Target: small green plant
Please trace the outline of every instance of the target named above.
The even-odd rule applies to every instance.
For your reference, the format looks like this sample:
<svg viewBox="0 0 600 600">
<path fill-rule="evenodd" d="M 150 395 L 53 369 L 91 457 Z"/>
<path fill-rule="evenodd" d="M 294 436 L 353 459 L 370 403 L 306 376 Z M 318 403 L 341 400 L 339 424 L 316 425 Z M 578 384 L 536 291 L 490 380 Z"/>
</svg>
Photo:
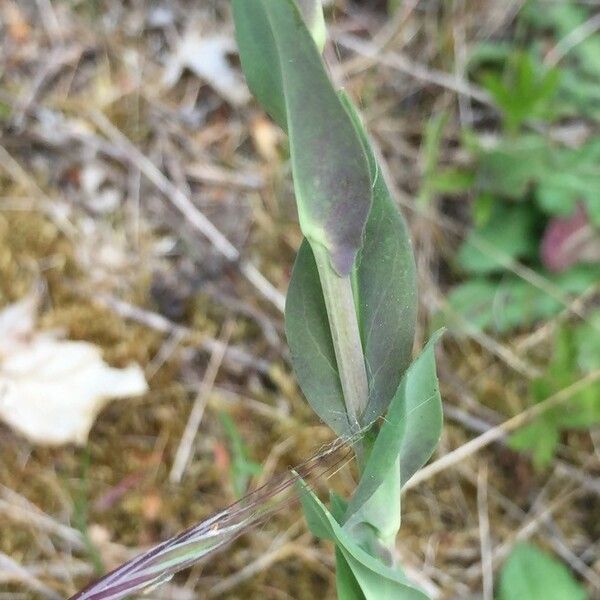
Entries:
<svg viewBox="0 0 600 600">
<path fill-rule="evenodd" d="M 335 542 L 338 597 L 345 600 L 423 600 L 428 597 L 406 577 L 397 562 L 395 544 L 400 525 L 401 488 L 432 455 L 442 431 L 442 411 L 434 357 L 435 334 L 417 359 L 411 363 L 417 312 L 415 267 L 407 226 L 391 198 L 356 109 L 347 95 L 334 89 L 319 53 L 326 37 L 320 0 L 231 0 L 242 65 L 252 92 L 272 117 L 288 134 L 298 215 L 304 239 L 297 256 L 287 296 L 285 326 L 294 369 L 305 397 L 319 417 L 354 450 L 359 476 L 352 498 L 344 499 L 332 492 L 329 508 L 311 491 L 309 476 L 315 471 L 312 459 L 297 469 L 294 475 L 245 497 L 237 504 L 128 563 L 75 597 L 79 599 L 113 600 L 160 583 L 237 536 L 266 512 L 269 500 L 292 484 L 297 485 L 309 527 L 315 536 Z"/>
<path fill-rule="evenodd" d="M 236 498 L 240 498 L 247 492 L 249 483 L 252 477 L 261 473 L 262 469 L 260 464 L 250 459 L 247 448 L 233 420 L 228 414 L 223 412 L 219 414 L 220 421 L 227 438 L 231 456 L 230 475 L 232 487 Z"/>
<path fill-rule="evenodd" d="M 439 163 L 441 145 L 445 128 L 448 122 L 449 114 L 445 112 L 433 115 L 425 127 L 424 138 L 421 151 L 422 168 L 421 183 L 417 203 L 423 208 L 427 207 L 438 194 L 451 194 L 463 192 L 473 186 L 474 173 L 457 168 L 447 167 L 441 167 Z"/>
<path fill-rule="evenodd" d="M 559 42 L 550 54 L 535 41 L 522 48 L 506 42 L 486 42 L 474 52 L 470 62 L 470 75 L 487 89 L 501 116 L 501 133 L 483 136 L 471 131 L 463 131 L 463 146 L 472 156 L 472 167 L 463 171 L 462 182 L 472 181 L 463 190 L 428 186 L 435 193 L 449 194 L 468 191 L 472 197 L 471 210 L 472 226 L 450 264 L 462 281 L 451 290 L 443 321 L 460 331 L 466 322 L 471 329 L 484 330 L 502 336 L 537 325 L 566 311 L 575 297 L 591 292 L 600 280 L 600 143 L 590 122 L 589 134 L 573 139 L 552 135 L 561 121 L 583 112 L 590 121 L 598 120 L 598 89 L 590 91 L 584 83 L 600 75 L 597 35 L 562 50 Z M 584 322 L 558 328 L 544 373 L 529 383 L 529 399 L 534 405 L 598 368 L 590 358 L 595 355 L 585 348 L 600 342 L 600 327 L 593 314 Z M 551 462 L 563 430 L 588 428 L 600 423 L 600 394 L 596 383 L 576 396 L 564 407 L 550 412 L 510 437 L 512 448 L 532 453 L 534 465 L 540 470 Z M 558 41 L 588 21 L 589 10 L 569 2 L 550 7 L 531 0 L 521 14 L 516 26 L 526 39 L 538 40 L 540 31 L 556 30 Z"/>
<path fill-rule="evenodd" d="M 530 394 L 534 403 L 540 402 L 572 384 L 586 374 L 600 369 L 600 334 L 597 329 L 600 325 L 600 312 L 596 311 L 589 320 L 574 327 L 563 327 L 557 332 L 553 358 L 546 372 L 530 384 Z M 509 445 L 516 450 L 531 452 L 534 466 L 538 469 L 543 469 L 551 463 L 560 439 L 561 431 L 571 429 L 588 429 L 600 423 L 600 383 L 594 383 L 576 394 L 567 405 L 549 411 L 537 420 L 521 429 L 509 438 Z"/>
<path fill-rule="evenodd" d="M 475 199 L 472 205 L 473 229 L 459 250 L 456 265 L 467 281 L 455 288 L 449 299 L 450 306 L 480 328 L 501 333 L 528 326 L 558 314 L 571 296 L 583 293 L 600 279 L 600 172 L 600 142 L 590 126 L 590 134 L 566 141 L 552 134 L 553 125 L 582 112 L 597 123 L 599 101 L 597 81 L 600 71 L 597 36 L 589 36 L 561 51 L 560 43 L 547 57 L 535 41 L 524 48 L 518 48 L 505 42 L 486 42 L 476 49 L 470 61 L 470 72 L 489 92 L 501 114 L 503 133 L 497 136 L 481 136 L 469 131 L 463 133 L 464 146 L 473 156 L 473 167 L 464 174 L 472 176 L 471 194 Z M 527 3 L 517 22 L 517 29 L 536 41 L 542 31 L 555 30 L 557 41 L 567 37 L 569 33 L 585 24 L 590 15 L 586 8 L 568 2 L 550 6 L 533 1 Z M 512 261 L 521 262 L 546 280 L 554 295 L 514 274 Z M 594 93 L 574 98 L 574 94 L 586 90 L 585 84 L 591 77 L 595 82 Z M 572 235 L 555 235 L 561 227 Z"/>
<path fill-rule="evenodd" d="M 516 134 L 527 118 L 543 117 L 547 115 L 549 101 L 554 96 L 560 81 L 560 71 L 556 69 L 545 69 L 536 63 L 535 59 L 529 54 L 525 52 L 516 52 L 510 56 L 504 73 L 500 74 L 493 72 L 484 74 L 483 83 L 492 96 L 498 107 L 503 113 L 505 125 L 508 132 Z"/>
<path fill-rule="evenodd" d="M 533 545 L 526 543 L 520 543 L 515 546 L 505 563 L 501 571 L 497 600 L 586 600 L 587 596 L 582 586 L 575 580 L 566 566 Z"/>
</svg>

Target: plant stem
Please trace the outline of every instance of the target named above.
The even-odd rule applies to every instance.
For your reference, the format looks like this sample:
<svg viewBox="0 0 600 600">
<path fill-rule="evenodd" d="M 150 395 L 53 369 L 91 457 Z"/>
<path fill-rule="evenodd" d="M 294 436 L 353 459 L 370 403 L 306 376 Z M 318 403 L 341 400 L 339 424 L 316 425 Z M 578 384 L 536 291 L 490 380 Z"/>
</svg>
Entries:
<svg viewBox="0 0 600 600">
<path fill-rule="evenodd" d="M 365 364 L 351 282 L 351 275 L 342 278 L 336 273 L 331 265 L 330 258 L 326 249 L 318 244 L 313 244 L 312 247 L 317 265 L 328 316 L 339 374 L 348 416 L 351 426 L 360 429 L 360 420 L 367 406 L 368 394 L 368 384 Z"/>
</svg>

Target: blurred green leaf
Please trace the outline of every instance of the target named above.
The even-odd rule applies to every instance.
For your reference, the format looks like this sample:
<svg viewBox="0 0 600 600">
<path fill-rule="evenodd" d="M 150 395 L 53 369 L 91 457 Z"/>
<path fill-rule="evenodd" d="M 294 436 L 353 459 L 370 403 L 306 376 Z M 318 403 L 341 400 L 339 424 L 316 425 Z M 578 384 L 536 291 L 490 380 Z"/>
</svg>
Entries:
<svg viewBox="0 0 600 600">
<path fill-rule="evenodd" d="M 480 148 L 476 184 L 477 189 L 510 199 L 521 200 L 535 183 L 541 179 L 547 171 L 549 149 L 548 142 L 540 136 L 534 135 L 523 135 L 513 139 L 501 139 L 498 144 L 491 148 Z"/>
<path fill-rule="evenodd" d="M 472 216 L 475 227 L 479 229 L 487 225 L 491 219 L 498 201 L 491 193 L 484 192 L 477 197 L 474 202 L 472 208 Z"/>
<path fill-rule="evenodd" d="M 546 214 L 566 216 L 572 214 L 580 201 L 584 203 L 592 221 L 600 226 L 600 139 L 593 138 L 578 148 L 568 148 L 552 145 L 542 137 L 533 135 L 523 135 L 512 139 L 502 139 L 492 148 L 479 148 L 475 150 L 478 154 L 478 166 L 475 185 L 478 190 L 503 198 L 525 201 L 530 194 Z"/>
<path fill-rule="evenodd" d="M 573 333 L 577 350 L 577 354 L 576 359 L 577 365 L 582 372 L 588 373 L 600 368 L 600 310 L 598 309 L 587 317 L 586 321 L 575 328 Z"/>
<path fill-rule="evenodd" d="M 542 417 L 531 424 L 524 427 L 510 436 L 509 445 L 512 449 L 523 452 L 531 452 L 533 465 L 538 471 L 547 467 L 551 462 L 554 456 L 559 440 L 559 431 L 552 419 Z"/>
<path fill-rule="evenodd" d="M 342 99 L 367 148 L 373 188 L 373 205 L 369 215 L 362 248 L 358 254 L 353 273 L 353 286 L 369 386 L 369 401 L 361 423 L 366 426 L 386 410 L 411 359 L 416 317 L 416 290 L 415 269 L 408 231 L 402 217 L 395 206 L 370 149 L 367 137 L 354 110 L 347 100 Z M 346 415 L 343 393 L 336 365 L 335 354 L 315 260 L 309 245 L 304 241 L 297 255 L 287 296 L 285 316 L 286 333 L 294 367 L 302 390 L 314 410 L 339 435 L 348 435 L 352 427 Z"/>
<path fill-rule="evenodd" d="M 502 68 L 503 66 L 514 51 L 514 44 L 509 41 L 495 41 L 485 40 L 476 45 L 471 52 L 469 57 L 468 64 L 469 70 L 472 72 L 478 69 L 493 66 L 497 68 Z"/>
<path fill-rule="evenodd" d="M 600 37 L 596 35 L 586 35 L 573 45 L 559 63 L 562 72 L 560 89 L 557 100 L 557 112 L 565 116 L 573 116 L 579 118 L 586 115 L 600 120 L 600 88 L 597 81 L 600 76 Z M 554 42 L 567 38 L 576 30 L 587 22 L 593 14 L 589 7 L 567 0 L 562 2 L 546 3 L 541 7 L 539 2 L 527 2 L 521 12 L 521 20 L 534 28 L 530 35 L 537 37 L 542 32 L 547 36 L 549 28 L 555 31 Z"/>
<path fill-rule="evenodd" d="M 448 122 L 449 116 L 447 112 L 441 112 L 431 116 L 425 127 L 424 136 L 421 152 L 421 157 L 424 164 L 421 188 L 418 201 L 422 206 L 428 204 L 432 198 L 431 180 L 437 170 L 438 166 L 440 151 L 444 130 Z"/>
<path fill-rule="evenodd" d="M 548 116 L 549 102 L 556 94 L 560 81 L 560 69 L 547 69 L 541 64 L 529 53 L 519 51 L 510 56 L 506 64 L 505 73 L 487 72 L 482 79 L 482 83 L 491 95 L 503 114 L 507 130 L 511 132 L 517 132 L 523 123 L 529 119 Z"/>
<path fill-rule="evenodd" d="M 262 472 L 262 466 L 249 458 L 248 451 L 240 434 L 236 427 L 234 422 L 228 414 L 221 412 L 219 416 L 221 423 L 227 437 L 231 455 L 231 468 L 230 473 L 232 485 L 237 498 L 241 498 L 247 491 L 249 483 L 252 477 Z"/>
<path fill-rule="evenodd" d="M 575 117 L 579 119 L 582 117 L 589 117 L 595 119 L 596 121 L 600 120 L 600 86 L 598 86 L 598 75 L 589 75 L 579 69 L 563 68 L 560 94 L 557 100 L 557 112 L 562 116 L 567 117 Z"/>
<path fill-rule="evenodd" d="M 453 194 L 468 190 L 473 185 L 475 176 L 472 171 L 452 167 L 440 168 L 439 163 L 440 155 L 444 132 L 449 119 L 449 114 L 445 111 L 432 115 L 425 128 L 424 137 L 421 150 L 421 158 L 423 166 L 422 182 L 417 202 L 422 206 L 429 204 L 436 193 Z"/>
<path fill-rule="evenodd" d="M 577 393 L 565 404 L 549 411 L 532 423 L 509 437 L 509 444 L 514 450 L 531 451 L 534 465 L 539 470 L 545 468 L 551 463 L 562 431 L 566 429 L 588 428 L 600 423 L 600 383 L 594 383 Z M 588 351 L 600 346 L 600 330 L 596 329 L 593 323 L 582 323 L 574 327 L 563 327 L 556 335 L 553 358 L 543 376 L 531 382 L 530 394 L 534 402 L 540 402 L 573 384 L 586 374 L 578 365 L 582 351 L 586 352 L 586 358 L 591 358 L 589 366 L 593 367 L 589 372 L 598 367 L 600 354 L 587 355 Z M 578 347 L 583 342 L 584 348 Z"/>
<path fill-rule="evenodd" d="M 497 199 L 492 205 L 485 224 L 472 230 L 459 249 L 457 256 L 457 262 L 461 269 L 467 273 L 474 274 L 484 274 L 502 271 L 506 269 L 491 252 L 486 253 L 480 245 L 488 246 L 495 252 L 501 253 L 505 258 L 512 259 L 535 258 L 538 252 L 539 236 L 536 230 L 539 225 L 539 213 L 529 203 L 508 203 Z"/>
<path fill-rule="evenodd" d="M 440 169 L 431 175 L 429 182 L 432 190 L 438 193 L 447 194 L 455 194 L 469 190 L 473 185 L 475 181 L 475 175 L 473 172 L 460 169 L 448 168 Z"/>
<path fill-rule="evenodd" d="M 512 275 L 508 274 L 497 281 L 485 278 L 474 278 L 455 287 L 448 296 L 449 310 L 446 319 L 448 325 L 459 330 L 463 327 L 459 323 L 453 324 L 452 312 L 455 311 L 476 328 L 504 333 L 516 328 L 529 325 L 558 314 L 564 307 L 563 303 L 527 282 Z M 586 291 L 600 279 L 600 265 L 579 265 L 564 273 L 558 274 L 543 273 L 551 283 L 560 288 L 567 298 L 571 295 L 577 295 Z"/>
<path fill-rule="evenodd" d="M 586 23 L 592 14 L 588 7 L 569 0 L 556 3 L 544 3 L 542 10 L 537 2 L 526 3 L 522 16 L 539 29 L 554 28 L 557 41 L 568 36 L 576 29 Z M 570 55 L 576 58 L 586 72 L 596 76 L 600 75 L 600 37 L 596 35 L 589 35 L 582 39 L 570 49 Z"/>
<path fill-rule="evenodd" d="M 387 4 L 388 14 L 392 15 L 395 14 L 402 4 L 402 0 L 388 0 Z"/>
<path fill-rule="evenodd" d="M 547 213 L 566 216 L 571 215 L 575 210 L 578 202 L 583 202 L 586 206 L 590 218 L 596 225 L 600 226 L 600 139 L 593 139 L 577 149 L 562 148 L 555 150 L 549 157 L 548 164 L 544 176 L 540 179 L 539 186 L 536 196 L 538 203 Z"/>
<path fill-rule="evenodd" d="M 12 113 L 12 109 L 11 105 L 1 100 L 0 101 L 0 122 L 8 120 L 8 119 Z M 1 80 L 3 74 L 1 70 L 0 73 L 0 78 Z"/>
<path fill-rule="evenodd" d="M 512 551 L 502 569 L 500 577 L 499 600 L 584 600 L 588 597 L 583 587 L 578 583 L 564 564 L 543 552 L 531 544 L 519 543 Z"/>
</svg>

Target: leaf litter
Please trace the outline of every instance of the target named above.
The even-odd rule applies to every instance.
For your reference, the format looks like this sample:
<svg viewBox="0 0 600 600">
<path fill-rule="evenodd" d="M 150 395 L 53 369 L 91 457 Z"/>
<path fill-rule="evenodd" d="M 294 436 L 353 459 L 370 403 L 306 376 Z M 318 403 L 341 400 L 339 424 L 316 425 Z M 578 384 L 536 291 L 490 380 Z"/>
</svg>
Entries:
<svg viewBox="0 0 600 600">
<path fill-rule="evenodd" d="M 140 365 L 132 364 L 122 369 L 112 368 L 103 361 L 100 347 L 87 342 L 66 340 L 57 332 L 36 330 L 39 296 L 34 292 L 20 302 L 10 305 L 0 313 L 0 418 L 34 444 L 55 445 L 72 443 L 83 446 L 97 415 L 110 400 L 141 395 L 147 392 L 148 386 Z"/>
</svg>

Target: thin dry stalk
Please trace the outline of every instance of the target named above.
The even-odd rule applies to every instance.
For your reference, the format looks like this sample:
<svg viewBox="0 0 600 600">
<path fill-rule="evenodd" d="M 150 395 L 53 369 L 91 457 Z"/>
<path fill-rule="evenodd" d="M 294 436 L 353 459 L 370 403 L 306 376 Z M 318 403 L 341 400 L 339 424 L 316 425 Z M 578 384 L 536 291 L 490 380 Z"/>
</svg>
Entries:
<svg viewBox="0 0 600 600">
<path fill-rule="evenodd" d="M 562 38 L 548 53 L 544 62 L 550 68 L 555 67 L 568 53 L 587 39 L 597 33 L 600 29 L 600 13 L 592 16 L 578 27 L 569 32 L 569 34 Z"/>
<path fill-rule="evenodd" d="M 22 584 L 32 591 L 49 600 L 61 600 L 62 596 L 50 588 L 33 575 L 30 572 L 4 553 L 0 552 L 0 569 L 6 571 L 8 576 L 14 581 Z"/>
<path fill-rule="evenodd" d="M 77 530 L 59 522 L 39 509 L 23 496 L 3 485 L 0 485 L 0 513 L 14 520 L 28 524 L 48 534 L 57 536 L 75 549 L 83 549 L 85 546 L 82 534 Z"/>
<path fill-rule="evenodd" d="M 295 553 L 295 544 L 290 541 L 289 535 L 279 537 L 273 545 L 272 549 L 248 564 L 244 568 L 223 580 L 208 590 L 206 595 L 208 599 L 218 597 L 231 590 L 245 581 L 255 576 L 259 573 L 267 569 L 275 563 L 284 560 Z"/>
<path fill-rule="evenodd" d="M 404 55 L 390 52 L 380 53 L 376 46 L 357 37 L 349 34 L 337 34 L 335 38 L 335 42 L 348 49 L 358 54 L 371 59 L 375 62 L 406 74 L 418 80 L 426 82 L 472 98 L 485 105 L 493 105 L 491 98 L 485 91 L 464 80 L 458 79 L 453 75 L 421 65 L 410 60 Z"/>
<path fill-rule="evenodd" d="M 214 386 L 215 380 L 224 358 L 235 324 L 229 319 L 224 326 L 219 340 L 220 344 L 211 355 L 206 372 L 202 381 L 177 450 L 170 474 L 170 482 L 178 484 L 181 480 L 190 458 L 194 441 L 204 413 L 209 396 Z"/>
<path fill-rule="evenodd" d="M 239 265 L 240 271 L 256 289 L 280 311 L 284 312 L 285 298 L 252 264 L 242 260 L 239 252 L 233 245 L 199 209 L 194 205 L 192 201 L 159 170 L 150 159 L 139 150 L 131 141 L 100 112 L 92 111 L 89 116 L 94 123 L 117 147 L 121 148 L 132 164 L 150 180 L 181 213 L 193 227 L 209 240 L 216 250 L 228 260 Z"/>
<path fill-rule="evenodd" d="M 196 340 L 203 349 L 211 354 L 223 350 L 223 344 L 218 340 L 204 335 L 200 332 L 172 322 L 162 315 L 142 308 L 107 294 L 95 293 L 94 300 L 105 306 L 123 318 L 137 322 L 157 331 L 177 335 L 187 339 Z M 228 346 L 225 350 L 224 360 L 234 366 L 246 368 L 265 374 L 270 371 L 270 364 L 265 360 L 254 358 L 239 347 Z"/>
<path fill-rule="evenodd" d="M 479 530 L 481 553 L 481 569 L 483 585 L 483 600 L 493 600 L 494 579 L 493 574 L 492 547 L 490 532 L 488 501 L 488 468 L 486 463 L 483 463 L 479 469 L 477 483 L 477 501 L 479 521 Z"/>
<path fill-rule="evenodd" d="M 528 379 L 533 379 L 541 376 L 541 370 L 520 357 L 509 347 L 499 342 L 476 326 L 458 312 L 453 310 L 448 302 L 437 296 L 435 303 L 434 308 L 443 308 L 450 313 L 453 319 L 455 319 L 466 334 L 495 356 L 500 359 L 516 372 L 524 376 Z"/>
<path fill-rule="evenodd" d="M 499 565 L 505 560 L 517 542 L 529 539 L 539 530 L 550 516 L 557 511 L 562 508 L 576 496 L 581 491 L 572 489 L 557 498 L 552 502 L 532 515 L 514 535 L 495 548 L 492 559 L 494 565 Z M 465 575 L 468 578 L 474 578 L 479 576 L 481 565 L 476 565 L 475 567 L 468 569 Z"/>
<path fill-rule="evenodd" d="M 471 456 L 492 443 L 501 439 L 507 434 L 519 428 L 552 409 L 562 404 L 579 392 L 600 379 L 600 369 L 592 372 L 575 383 L 554 394 L 545 400 L 518 414 L 474 439 L 468 442 L 417 472 L 407 483 L 404 489 L 408 490 L 429 479 L 435 475 Z"/>
</svg>

